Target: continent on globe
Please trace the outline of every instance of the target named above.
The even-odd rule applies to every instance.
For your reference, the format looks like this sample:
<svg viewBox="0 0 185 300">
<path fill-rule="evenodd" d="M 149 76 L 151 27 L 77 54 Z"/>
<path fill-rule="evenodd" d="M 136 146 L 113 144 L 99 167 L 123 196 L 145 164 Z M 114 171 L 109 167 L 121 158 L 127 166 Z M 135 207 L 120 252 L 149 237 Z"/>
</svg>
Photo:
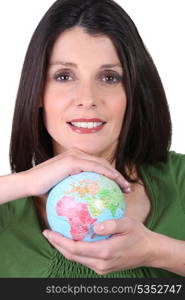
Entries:
<svg viewBox="0 0 185 300">
<path fill-rule="evenodd" d="M 51 229 L 62 234 L 66 237 L 74 240 L 93 241 L 109 238 L 111 236 L 101 236 L 94 233 L 93 226 L 95 223 L 102 222 L 109 219 L 116 219 L 124 217 L 125 207 L 124 195 L 117 183 L 103 175 L 92 172 L 81 172 L 81 173 L 69 176 L 64 179 L 52 188 L 49 193 L 46 205 L 47 218 Z"/>
<path fill-rule="evenodd" d="M 86 203 L 80 203 L 80 201 L 77 207 L 74 197 L 64 196 L 62 199 L 57 202 L 56 210 L 58 216 L 62 216 L 67 217 L 68 220 L 70 225 L 70 232 L 74 240 L 83 240 L 89 231 L 89 229 L 90 225 L 94 223 L 97 219 L 92 218 L 89 214 L 88 208 Z"/>
</svg>

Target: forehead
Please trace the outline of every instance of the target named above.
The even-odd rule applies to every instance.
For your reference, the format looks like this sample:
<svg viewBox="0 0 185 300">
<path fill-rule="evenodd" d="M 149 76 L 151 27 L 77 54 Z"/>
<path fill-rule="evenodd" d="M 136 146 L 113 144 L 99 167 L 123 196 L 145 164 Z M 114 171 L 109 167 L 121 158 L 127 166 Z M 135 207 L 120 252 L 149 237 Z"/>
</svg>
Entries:
<svg viewBox="0 0 185 300">
<path fill-rule="evenodd" d="M 80 60 L 86 60 L 90 62 L 91 60 L 103 63 L 119 62 L 118 56 L 114 45 L 109 37 L 105 35 L 100 35 L 96 36 L 86 33 L 82 27 L 75 27 L 66 31 L 60 35 L 54 44 L 52 52 L 50 57 L 50 61 L 58 60 L 73 61 L 77 63 L 79 59 Z"/>
</svg>

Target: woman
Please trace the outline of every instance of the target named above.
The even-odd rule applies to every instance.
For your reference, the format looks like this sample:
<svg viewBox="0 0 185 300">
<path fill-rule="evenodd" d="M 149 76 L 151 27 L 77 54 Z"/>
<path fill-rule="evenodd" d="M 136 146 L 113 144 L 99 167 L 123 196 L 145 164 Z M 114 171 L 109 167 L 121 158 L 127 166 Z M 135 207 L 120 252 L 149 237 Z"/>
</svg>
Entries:
<svg viewBox="0 0 185 300">
<path fill-rule="evenodd" d="M 133 22 L 123 9 L 111 0 L 57 0 L 41 20 L 31 40 L 25 59 L 16 102 L 12 131 L 10 155 L 13 174 L 1 178 L 2 191 L 1 196 L 1 227 L 0 276 L 5 277 L 141 277 L 181 277 L 185 275 L 185 262 L 184 195 L 183 181 L 185 174 L 185 156 L 169 151 L 171 136 L 171 122 L 165 93 L 159 76 L 154 64 L 143 43 Z M 125 193 L 126 205 L 126 216 L 122 219 L 100 223 L 93 227 L 96 233 L 102 235 L 112 234 L 112 237 L 106 240 L 92 243 L 70 240 L 57 233 L 50 230 L 47 221 L 45 207 L 48 190 L 60 180 L 71 174 L 75 174 L 82 171 L 95 171 L 116 180 Z M 15 190 L 8 188 L 16 186 Z"/>
</svg>

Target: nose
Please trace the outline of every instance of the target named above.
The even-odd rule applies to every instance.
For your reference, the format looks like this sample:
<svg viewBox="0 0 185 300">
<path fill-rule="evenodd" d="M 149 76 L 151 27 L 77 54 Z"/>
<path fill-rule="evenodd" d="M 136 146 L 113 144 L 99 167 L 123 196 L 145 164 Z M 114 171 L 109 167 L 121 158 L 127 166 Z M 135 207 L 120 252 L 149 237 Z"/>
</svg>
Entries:
<svg viewBox="0 0 185 300">
<path fill-rule="evenodd" d="M 92 84 L 86 82 L 82 84 L 81 83 L 78 87 L 78 91 L 77 89 L 75 97 L 75 102 L 76 106 L 83 108 L 89 109 L 91 108 L 95 108 L 97 105 L 97 94 L 94 87 L 93 88 Z"/>
</svg>

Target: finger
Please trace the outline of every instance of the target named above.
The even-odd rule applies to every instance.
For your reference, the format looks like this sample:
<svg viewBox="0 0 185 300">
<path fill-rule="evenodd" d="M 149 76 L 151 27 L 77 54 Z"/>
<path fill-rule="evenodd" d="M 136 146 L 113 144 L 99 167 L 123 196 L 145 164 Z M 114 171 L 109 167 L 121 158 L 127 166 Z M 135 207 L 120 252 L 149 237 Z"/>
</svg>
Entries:
<svg viewBox="0 0 185 300">
<path fill-rule="evenodd" d="M 95 161 L 91 161 L 91 165 L 88 160 L 81 159 L 80 164 L 79 162 L 80 167 L 78 167 L 79 172 L 84 171 L 91 172 L 95 172 L 103 175 L 108 177 L 113 180 L 117 182 L 117 183 L 120 187 L 125 193 L 129 193 L 131 190 L 130 184 L 117 170 L 113 169 L 111 169 L 101 164 L 97 164 Z"/>
<path fill-rule="evenodd" d="M 128 193 L 131 191 L 131 187 L 129 182 L 125 179 L 119 171 L 115 169 L 113 165 L 106 160 L 106 159 L 92 155 L 89 154 L 80 150 L 77 148 L 73 148 L 63 153 L 62 156 L 67 155 L 72 157 L 76 157 L 78 159 L 82 160 L 83 165 L 85 162 L 86 161 L 98 163 L 98 164 L 98 166 L 104 166 L 106 170 L 110 170 L 111 174 L 109 177 L 114 180 L 117 181 L 121 188 L 123 188 L 124 192 Z M 96 171 L 96 166 L 95 169 L 94 172 L 99 172 L 104 175 L 103 172 L 104 171 Z M 83 171 L 93 171 L 91 168 L 90 169 L 80 170 Z M 61 155 L 58 155 L 58 159 L 61 159 L 60 156 Z M 78 170 L 77 170 L 73 173 L 78 173 Z M 81 162 L 80 165 L 80 166 L 86 167 L 82 165 L 81 164 Z M 95 166 L 97 165 L 97 164 L 94 164 Z"/>
<path fill-rule="evenodd" d="M 83 265 L 91 269 L 98 274 L 102 274 L 101 275 L 109 273 L 112 271 L 113 271 L 111 261 L 103 259 L 94 258 L 90 257 L 73 255 L 65 249 L 52 242 L 52 245 L 67 259 L 71 261 L 74 261 Z"/>
<path fill-rule="evenodd" d="M 101 235 L 105 235 L 122 234 L 126 234 L 131 231 L 134 225 L 135 225 L 135 221 L 133 219 L 126 217 L 122 217 L 124 218 L 109 220 L 103 222 L 97 223 L 96 223 L 93 228 L 96 234 Z"/>
<path fill-rule="evenodd" d="M 63 249 L 72 255 L 77 256 L 89 257 L 98 259 L 99 258 L 104 258 L 104 252 L 101 250 L 106 248 L 108 246 L 109 242 L 108 240 L 104 240 L 93 242 L 79 241 L 75 241 L 64 237 L 60 234 L 56 232 L 47 229 L 43 231 L 43 234 L 47 239 L 50 243 L 56 247 Z"/>
<path fill-rule="evenodd" d="M 60 161 L 66 157 L 71 155 L 71 160 L 73 156 L 74 163 L 69 175 L 69 167 L 64 168 L 63 166 L 62 171 L 63 178 L 73 174 L 77 174 L 83 171 L 96 172 L 106 176 L 112 179 L 118 183 L 123 192 L 128 193 L 131 191 L 131 187 L 129 182 L 125 179 L 119 171 L 118 171 L 105 159 L 90 155 L 77 149 L 78 150 L 72 151 L 67 151 L 52 158 L 34 167 L 34 169 L 43 169 L 44 167 L 48 168 L 48 166 L 50 166 L 54 167 L 54 164 L 59 166 L 60 165 Z M 77 164 L 76 166 L 74 165 Z"/>
<path fill-rule="evenodd" d="M 115 180 L 117 177 L 117 180 L 116 180 L 121 187 L 123 186 L 125 192 L 130 192 L 131 190 L 131 186 L 129 182 L 125 179 L 119 171 L 114 168 L 114 167 L 110 162 L 103 158 L 94 156 L 92 155 L 86 154 L 88 153 L 82 152 L 84 153 L 82 158 L 84 158 L 88 160 L 97 162 L 105 166 L 109 169 L 112 170 L 113 174 L 114 174 L 114 178 L 110 177 Z"/>
<path fill-rule="evenodd" d="M 52 245 L 67 259 L 71 261 L 74 261 L 78 263 L 82 264 L 87 267 L 93 269 L 95 269 L 98 264 L 99 261 L 95 258 L 87 257 L 83 256 L 75 255 L 63 248 L 52 242 Z"/>
<path fill-rule="evenodd" d="M 71 149 L 65 152 L 64 153 L 64 154 L 75 156 L 78 158 L 80 158 L 88 160 L 97 162 L 102 164 L 110 168 L 114 169 L 114 168 L 110 162 L 104 158 L 93 155 L 83 151 L 77 148 L 71 148 Z"/>
</svg>

